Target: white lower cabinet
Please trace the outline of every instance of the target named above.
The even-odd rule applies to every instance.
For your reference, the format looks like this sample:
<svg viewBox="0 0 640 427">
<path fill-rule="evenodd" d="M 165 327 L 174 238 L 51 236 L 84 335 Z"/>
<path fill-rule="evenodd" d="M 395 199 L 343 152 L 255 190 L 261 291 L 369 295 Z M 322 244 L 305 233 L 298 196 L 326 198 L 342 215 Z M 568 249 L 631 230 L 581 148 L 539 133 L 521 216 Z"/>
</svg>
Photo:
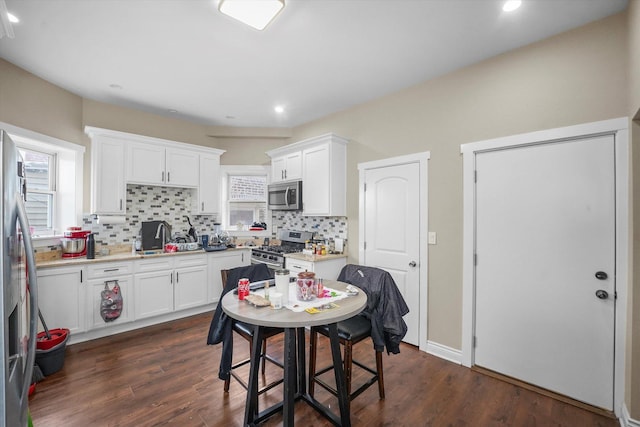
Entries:
<svg viewBox="0 0 640 427">
<path fill-rule="evenodd" d="M 173 310 L 173 284 L 172 279 L 173 273 L 172 269 L 152 272 L 135 274 L 134 313 L 135 319 L 141 319 L 172 312 Z"/>
<path fill-rule="evenodd" d="M 203 255 L 187 256 L 176 258 L 174 288 L 174 310 L 182 310 L 203 305 L 207 303 L 207 277 L 208 275 L 207 256 Z"/>
<path fill-rule="evenodd" d="M 133 302 L 131 299 L 133 288 L 133 278 L 130 274 L 129 276 L 119 276 L 109 280 L 117 280 L 123 300 L 123 305 L 121 313 L 119 317 L 110 321 L 105 321 L 102 317 L 100 312 L 102 299 L 102 291 L 105 290 L 105 280 L 99 279 L 88 280 L 86 288 L 86 292 L 88 328 L 90 330 L 117 325 L 131 321 L 132 319 L 129 313 L 132 312 L 131 303 Z M 113 289 L 113 283 L 109 283 L 109 288 Z"/>
<path fill-rule="evenodd" d="M 38 269 L 37 273 L 38 283 L 38 307 L 49 329 L 62 328 L 69 329 L 71 335 L 86 331 L 84 306 L 85 296 L 83 282 L 85 278 L 85 266 L 74 266 L 72 267 L 63 267 Z"/>
<path fill-rule="evenodd" d="M 135 298 L 135 319 L 142 319 L 206 304 L 207 296 L 207 261 L 206 254 L 197 254 L 174 257 L 166 257 L 147 259 L 136 261 L 135 274 Z"/>
<path fill-rule="evenodd" d="M 135 257 L 109 261 L 92 261 L 85 264 L 72 266 L 67 265 L 39 267 L 37 272 L 39 296 L 38 304 L 49 329 L 66 328 L 70 330 L 71 343 L 102 337 L 190 315 L 209 311 L 219 299 L 222 289 L 220 270 L 249 265 L 251 260 L 249 248 L 209 253 L 199 252 L 169 256 Z M 105 287 L 105 282 L 117 280 L 123 297 L 123 308 L 119 318 L 105 322 L 100 313 L 101 294 Z"/>
<path fill-rule="evenodd" d="M 285 265 L 290 272 L 290 276 L 297 276 L 298 273 L 306 271 L 314 272 L 316 278 L 321 278 L 331 280 L 336 280 L 338 277 L 341 270 L 346 264 L 347 257 L 341 257 L 326 259 L 311 261 L 313 260 L 302 260 L 290 257 L 286 257 Z"/>
<path fill-rule="evenodd" d="M 133 261 L 122 261 L 120 262 L 108 262 L 91 264 L 87 266 L 86 301 L 85 311 L 88 325 L 88 330 L 91 330 L 113 326 L 132 321 L 133 285 Z M 101 295 L 107 281 L 117 281 L 123 300 L 123 305 L 121 313 L 119 317 L 113 320 L 106 322 L 102 317 L 100 312 L 101 306 Z M 114 283 L 109 283 L 109 289 L 113 288 Z"/>
<path fill-rule="evenodd" d="M 251 259 L 251 249 L 244 249 L 242 250 L 218 252 L 215 256 L 210 257 L 209 262 L 209 269 L 210 273 L 209 277 L 208 294 L 208 302 L 218 302 L 221 296 L 223 286 L 220 270 L 231 269 L 237 267 L 250 265 Z"/>
</svg>

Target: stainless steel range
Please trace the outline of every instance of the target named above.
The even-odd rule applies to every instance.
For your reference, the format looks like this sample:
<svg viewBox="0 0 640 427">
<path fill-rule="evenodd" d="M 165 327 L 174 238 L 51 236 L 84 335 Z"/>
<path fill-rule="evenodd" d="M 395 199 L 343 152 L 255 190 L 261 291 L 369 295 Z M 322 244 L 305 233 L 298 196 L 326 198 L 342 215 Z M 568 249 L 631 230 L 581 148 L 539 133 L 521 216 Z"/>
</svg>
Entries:
<svg viewBox="0 0 640 427">
<path fill-rule="evenodd" d="M 280 230 L 280 234 L 279 238 L 282 243 L 278 246 L 263 246 L 252 248 L 252 258 L 251 262 L 254 264 L 261 263 L 267 264 L 273 270 L 283 269 L 285 266 L 285 254 L 289 253 L 302 252 L 305 246 L 305 242 L 312 239 L 314 233 L 304 231 Z"/>
</svg>

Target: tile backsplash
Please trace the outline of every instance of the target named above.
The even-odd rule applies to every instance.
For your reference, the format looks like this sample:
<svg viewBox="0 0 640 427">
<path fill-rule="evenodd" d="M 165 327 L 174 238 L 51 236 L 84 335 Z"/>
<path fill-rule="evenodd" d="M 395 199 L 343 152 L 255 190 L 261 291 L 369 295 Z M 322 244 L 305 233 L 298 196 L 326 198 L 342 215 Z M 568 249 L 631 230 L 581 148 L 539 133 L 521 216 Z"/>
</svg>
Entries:
<svg viewBox="0 0 640 427">
<path fill-rule="evenodd" d="M 172 233 L 187 233 L 189 225 L 184 216 L 188 216 L 198 233 L 211 232 L 218 219 L 215 215 L 191 215 L 193 197 L 197 197 L 195 190 L 190 189 L 127 184 L 126 216 L 123 223 L 107 224 L 99 224 L 95 215 L 85 214 L 82 219 L 81 227 L 94 233 L 97 247 L 120 247 L 131 244 L 139 234 L 142 221 L 162 220 L 167 221 L 172 227 Z M 327 217 L 305 216 L 295 211 L 273 211 L 272 216 L 271 237 L 277 239 L 280 229 L 313 232 L 316 239 L 342 238 L 346 240 L 348 226 L 347 217 Z M 45 245 L 40 245 L 35 249 L 40 255 L 60 250 L 59 245 L 50 241 Z M 239 237 L 239 241 L 253 240 L 258 245 L 262 238 L 254 239 L 249 235 L 245 237 Z"/>
<path fill-rule="evenodd" d="M 214 224 L 217 220 L 216 216 L 210 215 L 191 215 L 192 199 L 196 197 L 195 190 L 190 189 L 154 186 L 134 185 L 127 185 L 126 216 L 124 224 L 98 224 L 94 215 L 84 215 L 82 227 L 95 233 L 96 243 L 100 245 L 119 245 L 133 242 L 138 235 L 143 221 L 161 220 L 166 221 L 171 225 L 173 233 L 187 233 L 189 226 L 185 216 L 188 216 L 196 230 L 212 230 Z"/>
<path fill-rule="evenodd" d="M 95 234 L 96 244 L 109 246 L 126 244 L 130 244 L 139 233 L 142 221 L 162 220 L 167 221 L 172 227 L 172 233 L 187 233 L 189 226 L 184 216 L 189 216 L 193 225 L 198 232 L 210 232 L 219 218 L 212 215 L 191 215 L 193 197 L 197 194 L 191 189 L 127 184 L 126 217 L 123 224 L 98 224 L 94 215 L 85 215 L 81 226 Z M 347 239 L 347 217 L 315 217 L 303 216 L 301 212 L 289 211 L 273 211 L 272 216 L 272 238 L 277 238 L 277 232 L 281 229 L 288 229 L 314 232 L 316 238 L 324 239 L 335 238 Z"/>
<path fill-rule="evenodd" d="M 303 216 L 300 212 L 292 211 L 274 211 L 272 217 L 272 227 L 276 232 L 281 229 L 287 229 L 299 231 L 307 231 L 315 233 L 314 238 L 318 239 L 341 238 L 346 240 L 348 227 L 347 217 L 329 217 Z"/>
</svg>

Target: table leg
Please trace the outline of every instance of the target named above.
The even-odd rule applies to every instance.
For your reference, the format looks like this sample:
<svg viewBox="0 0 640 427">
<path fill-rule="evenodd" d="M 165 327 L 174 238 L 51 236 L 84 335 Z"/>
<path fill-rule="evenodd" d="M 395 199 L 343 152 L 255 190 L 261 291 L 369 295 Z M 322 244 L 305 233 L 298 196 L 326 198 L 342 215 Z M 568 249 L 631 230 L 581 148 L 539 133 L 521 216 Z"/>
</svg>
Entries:
<svg viewBox="0 0 640 427">
<path fill-rule="evenodd" d="M 297 390 L 300 395 L 305 395 L 307 392 L 307 382 L 305 362 L 306 353 L 305 342 L 305 328 L 297 328 L 297 344 L 298 364 L 297 368 L 298 376 L 298 390 Z"/>
<path fill-rule="evenodd" d="M 258 413 L 258 374 L 260 363 L 260 356 L 262 348 L 262 344 L 263 340 L 261 328 L 258 326 L 254 326 L 254 331 L 251 355 L 250 369 L 245 413 L 244 426 L 252 425 Z"/>
<path fill-rule="evenodd" d="M 283 415 L 283 424 L 285 427 L 294 425 L 294 412 L 297 374 L 296 359 L 296 328 L 285 328 L 284 332 L 285 334 L 284 376 Z"/>
<path fill-rule="evenodd" d="M 345 377 L 342 359 L 341 355 L 337 327 L 337 323 L 328 324 L 330 343 L 333 361 L 336 386 L 338 394 L 338 400 L 340 412 L 341 426 L 344 427 L 351 427 L 350 419 L 348 395 L 347 394 Z"/>
</svg>

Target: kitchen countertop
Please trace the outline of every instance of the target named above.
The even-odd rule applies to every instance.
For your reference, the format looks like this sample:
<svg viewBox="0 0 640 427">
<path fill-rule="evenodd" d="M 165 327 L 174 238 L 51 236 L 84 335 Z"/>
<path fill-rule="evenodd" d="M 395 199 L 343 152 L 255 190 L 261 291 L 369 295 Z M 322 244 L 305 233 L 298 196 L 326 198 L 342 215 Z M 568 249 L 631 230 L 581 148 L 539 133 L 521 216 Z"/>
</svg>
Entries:
<svg viewBox="0 0 640 427">
<path fill-rule="evenodd" d="M 312 255 L 308 255 L 300 252 L 298 253 L 289 253 L 284 255 L 285 257 L 305 261 L 318 262 L 335 259 L 344 258 L 348 257 L 346 253 L 340 254 Z"/>
<path fill-rule="evenodd" d="M 167 253 L 156 251 L 142 251 L 134 255 L 131 251 L 114 253 L 104 256 L 97 254 L 94 259 L 87 259 L 86 257 L 70 258 L 60 258 L 45 260 L 36 260 L 36 268 L 42 268 L 68 266 L 88 264 L 101 262 L 124 261 L 171 256 L 177 256 L 209 253 L 201 249 L 198 250 Z M 241 247 L 229 248 L 223 251 L 211 252 L 216 253 L 249 249 L 252 247 L 242 246 Z M 153 253 L 144 253 L 146 252 L 155 252 Z"/>
</svg>

